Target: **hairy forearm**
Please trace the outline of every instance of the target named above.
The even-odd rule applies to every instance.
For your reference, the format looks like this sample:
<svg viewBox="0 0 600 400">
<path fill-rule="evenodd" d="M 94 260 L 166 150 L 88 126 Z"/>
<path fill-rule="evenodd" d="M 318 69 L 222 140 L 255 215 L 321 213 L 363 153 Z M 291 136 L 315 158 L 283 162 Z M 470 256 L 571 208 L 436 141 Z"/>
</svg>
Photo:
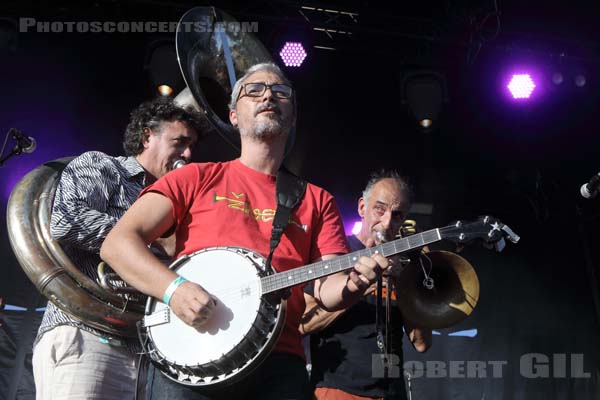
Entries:
<svg viewBox="0 0 600 400">
<path fill-rule="evenodd" d="M 101 258 L 109 264 L 119 275 L 125 281 L 143 293 L 156 298 L 161 299 L 167 287 L 177 276 L 174 272 L 163 265 L 154 255 L 141 237 L 133 232 L 121 232 L 116 228 L 107 237 L 102 246 L 100 253 Z"/>
<path fill-rule="evenodd" d="M 351 283 L 348 275 L 344 273 L 339 273 L 327 277 L 318 282 L 315 283 L 315 292 L 322 308 L 326 311 L 331 312 L 344 309 L 356 303 L 364 293 L 364 290 L 361 290 Z"/>
<path fill-rule="evenodd" d="M 310 335 L 320 331 L 326 328 L 330 325 L 342 314 L 347 310 L 345 309 L 332 312 L 328 312 L 319 307 L 315 312 L 314 317 L 310 319 L 306 322 L 302 322 L 300 326 L 300 333 L 303 335 Z"/>
<path fill-rule="evenodd" d="M 347 303 L 340 309 L 333 311 L 331 309 L 327 310 L 323 308 L 316 298 L 307 293 L 304 294 L 306 306 L 305 311 L 301 320 L 300 333 L 306 335 L 320 331 L 326 328 L 341 316 L 353 304 L 361 297 L 373 293 L 376 289 L 376 284 L 372 284 L 365 291 L 361 290 L 357 291 L 356 295 L 352 294 L 345 299 L 350 301 L 350 305 Z M 346 274 L 346 281 L 348 281 L 348 277 Z"/>
<path fill-rule="evenodd" d="M 301 320 L 299 330 L 302 335 L 309 335 L 315 333 L 324 329 L 330 325 L 342 314 L 346 311 L 346 309 L 330 312 L 323 309 L 317 302 L 315 298 L 308 294 L 305 294 L 305 298 L 306 308 Z"/>
</svg>

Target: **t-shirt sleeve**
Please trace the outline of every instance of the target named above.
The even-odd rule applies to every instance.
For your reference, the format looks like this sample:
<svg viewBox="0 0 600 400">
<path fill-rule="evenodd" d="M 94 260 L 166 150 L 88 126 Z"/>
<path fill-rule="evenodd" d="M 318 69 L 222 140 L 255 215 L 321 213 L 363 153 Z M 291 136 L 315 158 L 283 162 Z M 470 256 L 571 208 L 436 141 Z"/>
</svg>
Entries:
<svg viewBox="0 0 600 400">
<path fill-rule="evenodd" d="M 162 194 L 170 200 L 172 205 L 172 215 L 177 225 L 180 225 L 193 200 L 194 194 L 197 189 L 196 185 L 200 180 L 200 172 L 197 164 L 191 164 L 172 171 L 168 173 L 151 185 L 147 187 L 140 193 L 140 197 L 147 193 L 152 192 Z"/>
<path fill-rule="evenodd" d="M 349 247 L 347 243 L 346 237 L 342 220 L 338 207 L 332 195 L 324 190 L 321 195 L 322 202 L 321 203 L 320 218 L 316 225 L 313 240 L 313 245 L 311 251 L 311 260 L 315 260 L 323 256 L 331 254 L 344 254 L 349 252 Z"/>
</svg>

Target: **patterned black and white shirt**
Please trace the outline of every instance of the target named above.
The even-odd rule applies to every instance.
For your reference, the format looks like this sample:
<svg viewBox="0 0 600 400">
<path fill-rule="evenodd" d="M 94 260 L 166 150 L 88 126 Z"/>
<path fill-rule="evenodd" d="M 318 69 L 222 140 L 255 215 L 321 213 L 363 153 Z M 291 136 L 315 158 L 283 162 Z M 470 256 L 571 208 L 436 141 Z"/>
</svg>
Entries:
<svg viewBox="0 0 600 400">
<path fill-rule="evenodd" d="M 98 282 L 97 267 L 101 260 L 99 254 L 102 243 L 112 228 L 137 198 L 146 183 L 145 171 L 134 157 L 112 157 L 100 152 L 87 152 L 72 160 L 63 171 L 56 191 L 51 218 L 51 235 L 59 242 L 70 259 L 90 278 Z M 110 336 L 85 324 L 62 311 L 49 301 L 36 339 L 36 343 L 44 333 L 60 325 L 70 325 L 103 337 Z"/>
</svg>

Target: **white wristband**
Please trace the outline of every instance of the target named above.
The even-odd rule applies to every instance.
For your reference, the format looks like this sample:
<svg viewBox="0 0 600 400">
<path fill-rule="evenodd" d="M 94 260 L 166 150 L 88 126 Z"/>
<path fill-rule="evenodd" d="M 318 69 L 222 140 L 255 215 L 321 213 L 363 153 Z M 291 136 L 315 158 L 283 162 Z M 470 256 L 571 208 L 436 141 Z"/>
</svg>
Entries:
<svg viewBox="0 0 600 400">
<path fill-rule="evenodd" d="M 180 285 L 186 281 L 185 277 L 179 276 L 173 280 L 167 288 L 163 296 L 163 302 L 167 305 L 169 305 L 171 297 L 179 285 Z"/>
</svg>

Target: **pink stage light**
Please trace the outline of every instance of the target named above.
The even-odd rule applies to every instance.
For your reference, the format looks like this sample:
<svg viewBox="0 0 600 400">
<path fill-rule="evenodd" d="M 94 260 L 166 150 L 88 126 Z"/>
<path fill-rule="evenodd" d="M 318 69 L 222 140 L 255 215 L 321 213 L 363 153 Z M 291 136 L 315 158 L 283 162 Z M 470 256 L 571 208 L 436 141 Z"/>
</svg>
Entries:
<svg viewBox="0 0 600 400">
<path fill-rule="evenodd" d="M 355 235 L 359 233 L 362 227 L 362 221 L 356 221 L 353 226 L 351 233 Z"/>
<path fill-rule="evenodd" d="M 536 86 L 533 80 L 529 74 L 514 74 L 511 79 L 507 87 L 511 93 L 514 99 L 526 99 L 530 97 Z"/>
<path fill-rule="evenodd" d="M 286 42 L 279 54 L 283 61 L 285 66 L 290 67 L 299 67 L 303 62 L 307 56 L 307 54 L 302 44 L 298 42 Z"/>
</svg>

